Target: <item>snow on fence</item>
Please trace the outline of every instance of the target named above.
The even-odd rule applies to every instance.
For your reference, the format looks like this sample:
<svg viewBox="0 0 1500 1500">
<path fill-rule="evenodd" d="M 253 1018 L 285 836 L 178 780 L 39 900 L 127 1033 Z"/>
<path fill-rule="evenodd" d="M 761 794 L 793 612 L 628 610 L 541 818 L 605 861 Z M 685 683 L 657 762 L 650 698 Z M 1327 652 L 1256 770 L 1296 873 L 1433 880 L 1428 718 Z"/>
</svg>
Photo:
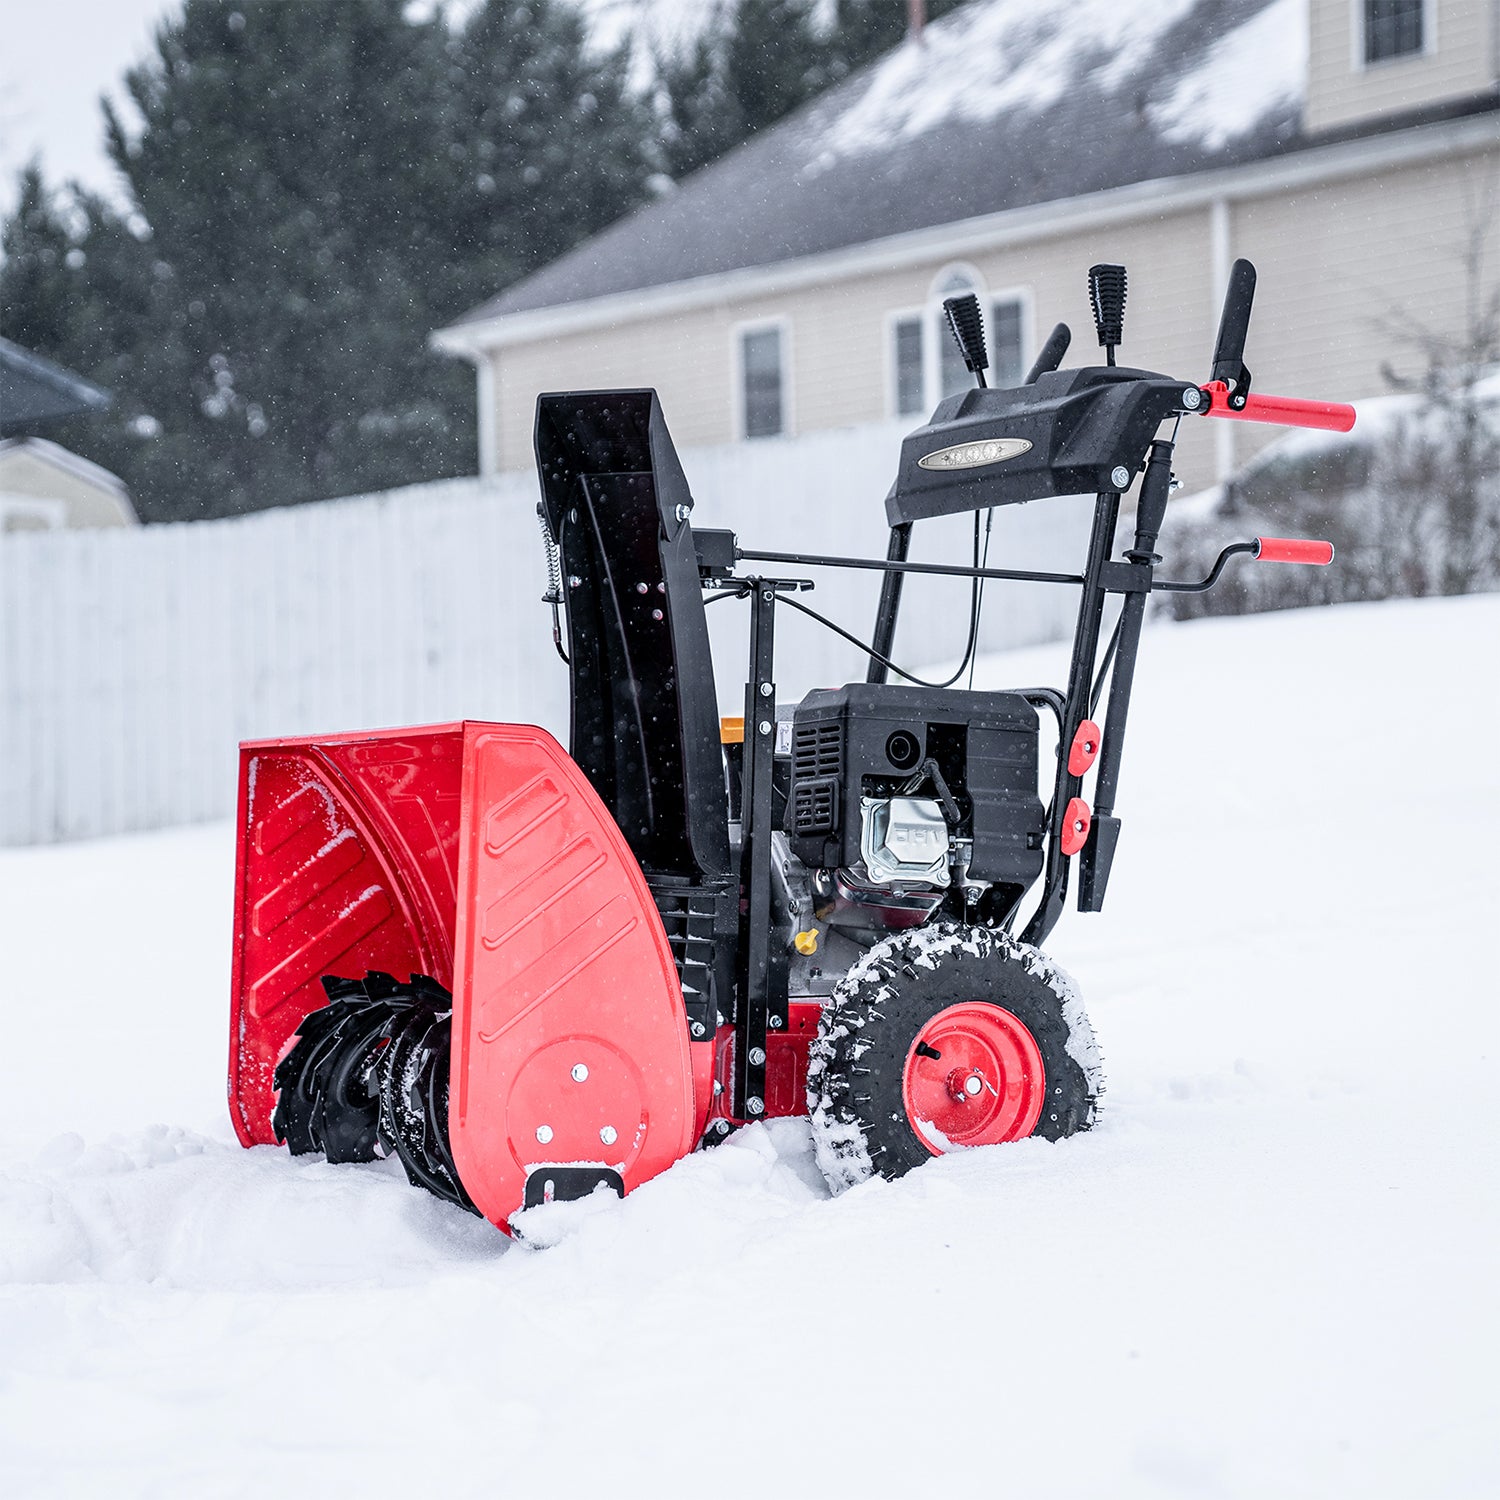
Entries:
<svg viewBox="0 0 1500 1500">
<path fill-rule="evenodd" d="M 460 480 L 210 522 L 144 528 L 0 535 L 0 844 L 25 844 L 118 833 L 225 816 L 232 810 L 239 739 L 471 718 L 534 721 L 566 737 L 567 673 L 552 651 L 532 474 L 512 474 L 492 481 Z M 901 432 L 882 427 L 683 453 L 701 525 L 733 527 L 746 547 L 883 556 L 884 501 Z M 1068 499 L 997 512 L 991 562 L 1073 569 L 1082 562 L 1087 509 Z M 896 655 L 904 663 L 929 663 L 960 652 L 967 620 L 968 587 L 954 581 L 911 580 Z M 864 676 L 860 653 L 805 618 L 783 610 L 778 625 L 778 684 L 782 697 Z M 983 642 L 990 648 L 1057 637 L 1070 627 L 1077 591 L 1028 585 L 990 593 Z M 809 602 L 867 640 L 880 576 L 839 574 L 765 565 L 765 572 L 817 577 Z M 726 601 L 710 610 L 722 711 L 739 713 L 745 643 L 742 605 Z M 914 558 L 967 558 L 968 520 L 919 526 Z"/>
</svg>

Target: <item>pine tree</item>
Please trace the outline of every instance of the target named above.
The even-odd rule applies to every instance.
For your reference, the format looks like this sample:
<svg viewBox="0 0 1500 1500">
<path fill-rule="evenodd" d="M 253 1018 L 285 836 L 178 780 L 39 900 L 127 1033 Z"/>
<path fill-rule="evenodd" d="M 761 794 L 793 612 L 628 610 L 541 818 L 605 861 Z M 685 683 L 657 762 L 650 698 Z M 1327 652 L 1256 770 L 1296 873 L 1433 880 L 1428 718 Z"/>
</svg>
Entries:
<svg viewBox="0 0 1500 1500">
<path fill-rule="evenodd" d="M 16 210 L 6 224 L 0 242 L 4 257 L 3 329 L 5 336 L 30 349 L 58 349 L 71 345 L 76 334 L 79 308 L 69 261 L 76 253 L 66 230 L 54 212 L 35 161 L 22 171 Z"/>
<path fill-rule="evenodd" d="M 133 136 L 109 113 L 108 148 L 130 187 L 128 215 L 79 193 L 66 220 L 32 172 L 7 228 L 0 300 L 9 334 L 114 390 L 118 404 L 107 418 L 69 424 L 55 435 L 125 478 L 144 517 L 159 520 L 231 513 L 472 471 L 474 407 L 471 373 L 425 347 L 429 332 L 630 207 L 645 193 L 647 128 L 637 103 L 626 98 L 620 59 L 586 60 L 577 16 L 556 0 L 490 0 L 456 38 L 440 20 L 410 21 L 406 0 L 326 0 L 318 5 L 188 0 L 179 18 L 159 30 L 154 55 L 126 79 L 143 125 Z"/>
<path fill-rule="evenodd" d="M 448 47 L 455 105 L 450 152 L 466 189 L 457 199 L 460 240 L 466 262 L 459 276 L 469 301 L 492 295 L 510 280 L 549 261 L 641 202 L 652 167 L 647 153 L 654 126 L 648 110 L 628 90 L 625 54 L 590 57 L 580 14 L 565 0 L 488 0 Z"/>
</svg>

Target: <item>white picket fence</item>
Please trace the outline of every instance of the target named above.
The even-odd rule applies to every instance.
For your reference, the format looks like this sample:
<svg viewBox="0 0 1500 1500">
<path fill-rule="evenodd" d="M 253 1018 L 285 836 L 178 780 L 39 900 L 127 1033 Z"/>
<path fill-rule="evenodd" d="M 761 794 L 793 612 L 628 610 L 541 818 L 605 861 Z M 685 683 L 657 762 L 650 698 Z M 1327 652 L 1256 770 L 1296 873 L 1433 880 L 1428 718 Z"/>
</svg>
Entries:
<svg viewBox="0 0 1500 1500">
<path fill-rule="evenodd" d="M 567 738 L 567 676 L 551 644 L 531 473 L 488 481 L 460 480 L 220 521 L 113 531 L 29 532 L 0 536 L 0 844 L 25 844 L 118 833 L 226 816 L 232 810 L 239 739 L 474 718 L 538 722 Z M 884 427 L 683 453 L 701 525 L 733 527 L 748 548 L 881 556 L 885 541 L 884 500 L 901 432 Z M 1067 499 L 997 512 L 991 562 L 1076 571 L 1086 542 L 1087 504 Z M 959 651 L 967 620 L 968 586 L 953 581 L 911 580 L 896 653 L 902 662 L 929 663 Z M 777 626 L 780 697 L 864 676 L 860 654 L 807 619 L 784 611 Z M 1077 590 L 1023 585 L 990 592 L 983 641 L 990 648 L 1058 637 L 1072 625 Z M 820 573 L 809 602 L 867 640 L 880 575 Z M 745 641 L 742 605 L 726 602 L 710 610 L 722 711 L 740 712 Z M 963 519 L 919 526 L 914 557 L 967 559 L 968 523 Z"/>
</svg>

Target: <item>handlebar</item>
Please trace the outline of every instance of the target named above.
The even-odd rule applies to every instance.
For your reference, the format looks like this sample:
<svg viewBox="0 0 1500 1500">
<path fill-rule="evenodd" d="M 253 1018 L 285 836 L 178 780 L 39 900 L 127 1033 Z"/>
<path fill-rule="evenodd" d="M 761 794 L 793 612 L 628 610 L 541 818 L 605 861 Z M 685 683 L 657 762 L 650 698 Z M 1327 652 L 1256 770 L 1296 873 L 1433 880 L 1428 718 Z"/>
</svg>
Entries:
<svg viewBox="0 0 1500 1500">
<path fill-rule="evenodd" d="M 1341 432 L 1352 430 L 1357 415 L 1353 406 L 1344 403 L 1326 402 L 1252 393 L 1232 400 L 1227 383 L 1215 380 L 1202 387 L 1210 403 L 1203 415 Z"/>
<path fill-rule="evenodd" d="M 1263 537 L 1254 538 L 1253 559 L 1261 561 L 1327 566 L 1333 561 L 1335 549 L 1331 543 L 1318 540 Z"/>
</svg>

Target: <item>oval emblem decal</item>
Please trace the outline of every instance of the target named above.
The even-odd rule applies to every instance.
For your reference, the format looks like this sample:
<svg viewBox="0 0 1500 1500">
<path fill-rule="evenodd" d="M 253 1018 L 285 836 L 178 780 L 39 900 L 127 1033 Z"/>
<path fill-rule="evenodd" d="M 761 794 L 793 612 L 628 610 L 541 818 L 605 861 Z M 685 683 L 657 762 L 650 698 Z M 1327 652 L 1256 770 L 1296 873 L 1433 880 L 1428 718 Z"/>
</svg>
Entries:
<svg viewBox="0 0 1500 1500">
<path fill-rule="evenodd" d="M 936 450 L 921 457 L 918 461 L 920 466 L 929 470 L 956 470 L 973 468 L 1005 461 L 1019 456 L 1031 450 L 1033 444 L 1029 440 L 1005 437 L 974 441 Z"/>
</svg>

